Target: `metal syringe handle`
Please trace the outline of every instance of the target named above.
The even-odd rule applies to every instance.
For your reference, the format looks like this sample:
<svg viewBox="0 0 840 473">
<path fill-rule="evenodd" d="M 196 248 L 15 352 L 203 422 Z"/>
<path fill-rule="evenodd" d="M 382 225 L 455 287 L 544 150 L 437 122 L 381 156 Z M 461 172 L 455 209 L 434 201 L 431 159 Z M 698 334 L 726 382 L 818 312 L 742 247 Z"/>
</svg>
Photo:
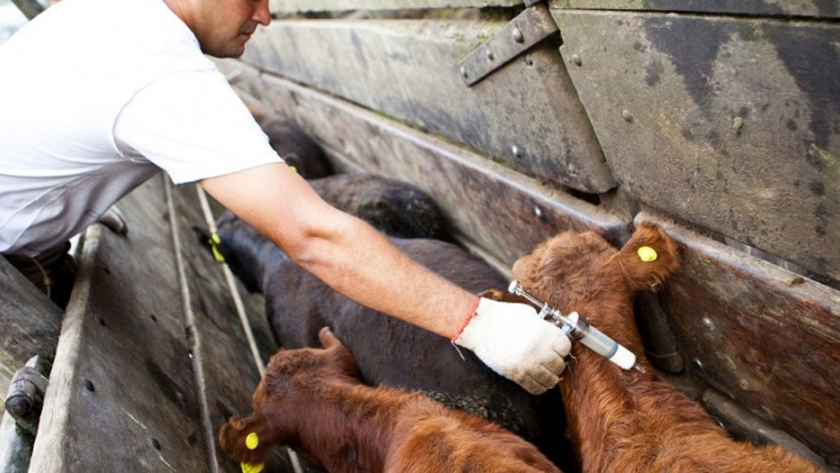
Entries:
<svg viewBox="0 0 840 473">
<path fill-rule="evenodd" d="M 523 297 L 536 306 L 541 308 L 539 315 L 559 327 L 573 340 L 579 340 L 590 349 L 626 370 L 630 369 L 635 365 L 636 357 L 633 353 L 607 336 L 591 325 L 576 312 L 572 312 L 568 316 L 564 315 L 557 309 L 538 299 L 526 291 L 518 281 L 514 280 L 510 284 L 508 290 L 509 292 Z"/>
</svg>

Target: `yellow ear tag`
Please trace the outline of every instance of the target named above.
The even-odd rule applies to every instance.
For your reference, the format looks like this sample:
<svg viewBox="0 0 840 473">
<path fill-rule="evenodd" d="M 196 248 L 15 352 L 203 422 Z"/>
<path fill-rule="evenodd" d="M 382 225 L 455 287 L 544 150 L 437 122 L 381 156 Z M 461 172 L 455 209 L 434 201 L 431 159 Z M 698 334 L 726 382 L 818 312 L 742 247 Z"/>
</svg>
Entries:
<svg viewBox="0 0 840 473">
<path fill-rule="evenodd" d="M 246 446 L 249 450 L 253 450 L 257 448 L 259 444 L 259 435 L 255 432 L 250 432 L 246 437 L 245 442 Z"/>
<path fill-rule="evenodd" d="M 220 237 L 215 233 L 213 233 L 210 238 L 209 241 L 212 253 L 217 262 L 224 263 L 225 259 L 223 255 L 219 249 L 219 246 L 221 243 Z"/>
<path fill-rule="evenodd" d="M 259 444 L 259 435 L 255 432 L 250 432 L 246 437 L 245 442 L 246 446 L 249 450 L 253 450 L 257 448 Z M 246 463 L 241 463 L 242 473 L 260 473 L 264 468 L 263 464 L 254 465 Z"/>
<path fill-rule="evenodd" d="M 241 465 L 242 473 L 259 473 L 263 471 L 264 467 L 263 463 L 258 465 L 253 465 L 245 463 L 241 463 Z"/>
<path fill-rule="evenodd" d="M 637 253 L 641 261 L 646 262 L 651 262 L 655 261 L 658 257 L 657 252 L 652 248 L 648 246 L 642 246 L 637 249 Z"/>
<path fill-rule="evenodd" d="M 292 165 L 289 165 L 289 167 L 292 171 L 296 173 L 298 172 L 296 166 Z"/>
</svg>

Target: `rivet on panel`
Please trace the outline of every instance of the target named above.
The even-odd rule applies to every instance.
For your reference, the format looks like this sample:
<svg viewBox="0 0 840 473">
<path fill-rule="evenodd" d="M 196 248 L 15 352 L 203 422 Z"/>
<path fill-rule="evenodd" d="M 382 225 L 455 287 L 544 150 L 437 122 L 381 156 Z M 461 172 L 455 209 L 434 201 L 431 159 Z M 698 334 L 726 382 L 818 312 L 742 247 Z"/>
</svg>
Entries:
<svg viewBox="0 0 840 473">
<path fill-rule="evenodd" d="M 513 40 L 518 43 L 522 43 L 524 41 L 524 37 L 523 34 L 519 28 L 514 28 L 512 35 Z"/>
<path fill-rule="evenodd" d="M 571 58 L 572 63 L 577 66 L 581 66 L 582 65 L 582 61 L 579 55 L 577 54 L 573 54 Z"/>
<path fill-rule="evenodd" d="M 623 110 L 622 112 L 622 116 L 625 121 L 629 123 L 632 123 L 634 119 L 633 115 L 631 114 L 629 110 Z"/>
</svg>

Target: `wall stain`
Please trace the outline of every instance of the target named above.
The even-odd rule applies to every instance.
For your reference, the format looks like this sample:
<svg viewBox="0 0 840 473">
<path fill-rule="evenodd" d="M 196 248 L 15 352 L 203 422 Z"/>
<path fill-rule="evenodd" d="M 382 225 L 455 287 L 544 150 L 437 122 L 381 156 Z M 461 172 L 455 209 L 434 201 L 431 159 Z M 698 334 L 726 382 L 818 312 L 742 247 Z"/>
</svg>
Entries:
<svg viewBox="0 0 840 473">
<path fill-rule="evenodd" d="M 711 80 L 714 74 L 713 68 L 720 49 L 736 32 L 735 25 L 698 18 L 686 17 L 676 21 L 668 17 L 653 16 L 645 19 L 643 27 L 646 34 L 656 48 L 668 56 L 678 74 L 682 77 L 688 92 L 696 104 L 705 114 L 709 115 L 708 105 L 715 93 Z"/>
<path fill-rule="evenodd" d="M 661 81 L 661 76 L 665 71 L 663 63 L 659 59 L 655 59 L 646 67 L 646 74 L 645 81 L 648 86 L 652 87 L 659 84 Z"/>
<path fill-rule="evenodd" d="M 821 148 L 828 149 L 833 130 L 832 125 L 840 114 L 837 103 L 840 103 L 840 53 L 831 42 L 833 38 L 836 42 L 837 32 L 825 30 L 821 28 L 797 27 L 777 24 L 765 26 L 765 36 L 774 46 L 781 61 L 802 92 L 808 97 L 811 114 L 810 129 L 814 136 L 814 143 Z"/>
</svg>

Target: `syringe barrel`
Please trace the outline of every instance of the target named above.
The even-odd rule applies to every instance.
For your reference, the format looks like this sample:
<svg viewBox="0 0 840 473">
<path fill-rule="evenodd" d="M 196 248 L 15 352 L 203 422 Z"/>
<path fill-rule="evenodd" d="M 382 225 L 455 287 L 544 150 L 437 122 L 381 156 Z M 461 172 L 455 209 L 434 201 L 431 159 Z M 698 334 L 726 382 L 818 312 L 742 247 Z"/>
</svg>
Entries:
<svg viewBox="0 0 840 473">
<path fill-rule="evenodd" d="M 592 350 L 608 359 L 622 368 L 626 370 L 631 368 L 635 365 L 636 358 L 634 354 L 604 334 L 593 326 L 589 325 L 585 330 L 583 335 L 579 341 Z"/>
<path fill-rule="evenodd" d="M 635 365 L 636 357 L 633 353 L 610 338 L 589 324 L 574 311 L 567 316 L 525 291 L 518 281 L 514 280 L 510 283 L 508 291 L 524 297 L 537 307 L 542 307 L 540 314 L 562 329 L 570 338 L 580 340 L 583 344 L 597 353 L 605 357 L 623 369 L 628 370 Z"/>
</svg>

